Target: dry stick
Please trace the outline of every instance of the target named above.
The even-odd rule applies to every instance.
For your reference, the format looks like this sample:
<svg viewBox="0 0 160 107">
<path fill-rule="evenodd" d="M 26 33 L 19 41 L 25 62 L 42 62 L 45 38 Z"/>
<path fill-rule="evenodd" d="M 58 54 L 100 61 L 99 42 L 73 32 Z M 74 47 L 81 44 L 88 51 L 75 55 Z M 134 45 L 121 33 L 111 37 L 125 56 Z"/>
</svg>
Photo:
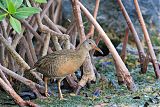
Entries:
<svg viewBox="0 0 160 107">
<path fill-rule="evenodd" d="M 21 59 L 25 59 L 26 50 L 24 48 L 24 43 L 23 45 L 21 41 L 19 44 L 19 50 L 18 54 L 23 58 Z"/>
<path fill-rule="evenodd" d="M 55 31 L 62 34 L 60 30 L 56 27 L 56 24 L 51 21 L 47 15 L 45 15 L 44 18 L 45 21 L 50 28 Z"/>
<path fill-rule="evenodd" d="M 76 3 L 79 1 L 75 0 L 72 0 L 72 5 L 75 18 L 78 28 L 78 29 L 80 36 L 80 44 L 84 42 L 82 41 L 85 41 L 86 40 L 86 36 L 85 35 L 83 23 L 81 15 L 81 11 L 79 5 Z"/>
<path fill-rule="evenodd" d="M 52 21 L 53 23 L 54 21 L 54 16 L 55 8 L 57 4 L 56 4 L 55 0 L 54 0 L 51 5 L 50 9 L 49 13 L 50 11 L 50 17 Z"/>
<path fill-rule="evenodd" d="M 0 23 L 2 30 L 4 38 L 8 39 L 6 38 L 8 38 L 8 34 L 7 34 L 4 23 L 4 20 L 1 22 Z"/>
<path fill-rule="evenodd" d="M 30 67 L 28 65 L 20 56 L 13 48 L 4 37 L 0 34 L 0 40 L 5 46 L 8 50 L 17 63 L 25 69 L 29 69 Z"/>
<path fill-rule="evenodd" d="M 25 35 L 27 41 L 29 46 L 30 51 L 32 55 L 32 57 L 35 63 L 36 61 L 37 63 L 37 57 L 35 52 L 35 48 L 34 48 L 31 36 L 29 31 L 27 29 L 27 33 Z"/>
<path fill-rule="evenodd" d="M 33 62 L 36 62 L 37 61 L 37 57 L 35 53 L 35 51 L 33 47 L 33 43 L 32 43 L 32 35 L 27 32 L 27 34 L 29 34 L 27 37 L 27 41 L 29 46 L 29 49 L 31 53 L 32 57 L 34 61 Z M 25 24 L 31 29 L 31 26 L 28 23 L 25 23 L 25 21 L 24 22 Z M 34 30 L 35 34 L 38 36 L 40 34 L 36 33 Z M 38 35 L 37 34 L 38 34 Z M 25 35 L 26 36 L 26 35 Z M 36 36 L 35 36 L 36 37 Z M 42 39 L 41 39 L 42 40 Z M 42 41 L 41 42 L 42 42 Z"/>
<path fill-rule="evenodd" d="M 42 24 L 41 20 L 45 15 L 45 13 L 48 9 L 52 2 L 51 1 L 53 0 L 50 0 L 47 5 L 46 8 L 45 7 L 41 14 L 41 18 L 38 13 L 38 15 L 36 15 L 37 19 L 37 21 L 41 30 L 43 33 L 48 33 L 49 31 L 52 36 L 57 36 L 59 38 L 64 39 L 68 39 L 69 41 L 68 37 L 70 37 L 68 35 L 55 32 L 54 31 L 50 29 L 46 26 Z M 37 29 L 37 27 L 35 24 L 34 29 Z M 34 6 L 36 5 L 31 1 Z M 47 8 L 47 6 L 48 6 L 48 7 Z M 53 23 L 53 22 L 52 21 L 52 23 Z"/>
<path fill-rule="evenodd" d="M 62 33 L 58 28 L 56 24 L 51 21 L 47 15 L 46 16 L 45 14 L 44 19 L 47 24 L 52 30 L 48 29 L 50 28 L 46 29 L 44 29 L 51 32 L 51 35 L 56 36 L 59 38 L 61 38 L 63 40 L 68 40 L 69 39 L 69 35 L 65 34 L 62 34 Z M 42 26 L 41 24 L 39 25 Z M 38 22 L 40 23 L 42 22 Z M 54 31 L 53 32 L 53 30 L 54 30 Z M 57 32 L 54 32 L 55 31 Z"/>
<path fill-rule="evenodd" d="M 49 8 L 54 0 L 50 0 L 46 3 L 48 4 L 45 6 L 40 14 L 40 18 L 42 21 L 43 18 L 46 14 L 48 12 Z M 36 31 L 38 27 L 37 22 L 36 20 L 33 26 L 33 29 Z M 31 2 L 32 2 L 32 1 L 31 0 Z"/>
<path fill-rule="evenodd" d="M 43 42 L 43 44 L 37 41 L 35 44 L 34 48 L 35 46 L 35 49 L 36 55 L 40 56 L 41 54 L 41 50 L 44 44 Z M 44 39 L 46 35 L 45 33 L 42 33 L 40 34 L 43 40 L 44 40 Z"/>
<path fill-rule="evenodd" d="M 23 38 L 22 36 L 21 41 L 24 45 L 25 50 L 26 48 L 26 53 L 28 60 L 30 66 L 33 67 L 34 63 L 32 56 L 30 51 L 29 46 L 24 36 Z"/>
<path fill-rule="evenodd" d="M 69 42 L 69 35 L 65 34 L 61 34 L 63 33 L 58 29 L 57 25 L 52 22 L 48 17 L 49 16 L 45 15 L 44 18 L 46 22 L 49 26 L 51 28 L 49 28 L 41 23 L 41 21 L 38 22 L 40 27 L 43 33 L 44 32 L 45 33 L 50 32 L 51 34 L 51 39 L 53 35 L 54 36 L 55 36 L 61 39 L 62 40 L 68 40 Z M 40 16 L 37 16 L 37 17 L 39 21 L 40 18 L 38 18 Z"/>
<path fill-rule="evenodd" d="M 21 57 L 13 48 L 7 41 L 4 37 L 2 37 L 1 33 L 0 36 L 0 41 L 4 44 L 8 51 L 10 53 L 17 63 L 19 65 L 25 70 L 28 69 L 30 69 L 30 67 Z M 31 72 L 32 75 L 34 75 L 34 77 L 40 81 L 42 81 L 42 80 L 35 72 Z"/>
<path fill-rule="evenodd" d="M 9 34 L 12 28 L 10 25 L 10 23 L 8 23 L 6 31 L 8 35 Z"/>
<path fill-rule="evenodd" d="M 69 35 L 72 30 L 73 32 L 74 27 L 75 29 L 76 24 L 76 20 L 73 20 L 68 27 L 66 33 L 67 34 Z"/>
<path fill-rule="evenodd" d="M 76 45 L 76 41 L 78 34 L 76 25 L 76 21 L 72 21 L 68 28 L 66 32 L 66 34 L 70 35 L 70 40 L 73 45 L 74 50 Z"/>
<path fill-rule="evenodd" d="M 38 13 L 36 16 L 38 24 L 39 27 L 41 32 L 46 33 L 50 33 L 51 37 L 53 36 L 57 36 L 56 37 L 61 39 L 62 40 L 69 40 L 69 35 L 65 34 L 62 34 L 59 29 L 55 26 L 56 28 L 54 30 L 58 29 L 56 32 L 51 29 L 45 25 L 43 25 L 41 21 L 40 16 Z M 52 26 L 54 26 L 53 22 L 51 22 L 52 24 Z M 49 20 L 50 20 L 50 19 L 49 18 Z M 57 33 L 57 31 L 58 31 L 58 32 Z"/>
<path fill-rule="evenodd" d="M 11 44 L 14 49 L 15 49 L 20 40 L 23 36 L 24 30 L 26 28 L 22 27 L 22 30 L 20 34 L 16 33 L 15 38 L 12 42 Z"/>
<path fill-rule="evenodd" d="M 0 62 L 3 66 L 4 64 L 5 54 L 4 56 L 5 49 L 4 45 L 0 42 Z M 8 38 L 8 36 L 6 32 L 6 30 L 4 26 L 4 21 L 2 21 L 1 23 L 0 21 L 0 26 L 3 33 L 3 36 L 6 38 Z"/>
<path fill-rule="evenodd" d="M 136 9 L 136 13 L 137 11 L 139 21 L 142 28 L 142 30 L 144 34 L 145 39 L 148 46 L 149 51 L 151 58 L 154 69 L 156 75 L 156 79 L 157 77 L 159 80 L 160 76 L 160 71 L 156 56 L 152 46 L 152 44 L 147 30 L 143 17 L 140 10 L 139 5 L 137 0 L 134 0 L 134 2 Z"/>
<path fill-rule="evenodd" d="M 40 14 L 41 19 L 43 19 L 44 15 L 46 15 L 46 14 L 49 10 L 49 8 L 54 1 L 55 0 L 48 0 L 47 5 L 45 5 L 41 13 Z"/>
<path fill-rule="evenodd" d="M 21 76 L 10 70 L 6 68 L 1 65 L 0 64 L 0 69 L 8 75 L 21 82 L 27 86 L 30 87 L 31 90 L 36 94 L 38 98 L 41 98 L 42 97 L 38 90 L 36 89 L 38 88 L 42 90 L 44 90 L 44 88 L 38 84 L 31 81 L 32 80 L 26 79 L 26 78 Z"/>
<path fill-rule="evenodd" d="M 48 26 L 53 30 L 57 32 L 62 34 L 61 30 L 62 31 L 65 33 L 66 31 L 67 30 L 63 27 L 59 25 L 57 25 L 54 23 L 52 21 L 46 14 L 44 17 L 44 19 L 45 21 Z"/>
<path fill-rule="evenodd" d="M 128 70 L 120 57 L 117 52 L 115 48 L 106 34 L 103 30 L 102 28 L 98 23 L 89 12 L 79 1 L 78 3 L 85 14 L 86 16 L 91 22 L 95 27 L 97 30 L 99 34 L 103 40 L 113 56 L 113 57 L 117 63 L 118 66 L 121 72 L 121 74 L 124 79 L 129 90 L 135 91 L 136 89 L 134 82 Z"/>
<path fill-rule="evenodd" d="M 35 48 L 34 48 L 32 40 L 33 36 L 29 31 L 30 30 L 27 30 L 25 35 L 27 43 L 28 43 L 29 49 L 30 52 L 33 59 L 34 64 L 37 60 L 37 57 L 35 52 Z M 39 42 L 39 41 L 38 40 L 38 42 Z M 32 66 L 33 66 L 33 65 L 32 64 Z"/>
<path fill-rule="evenodd" d="M 62 34 L 61 30 L 62 31 L 65 33 L 66 32 L 66 28 L 63 27 L 63 26 L 55 24 L 56 23 L 53 23 L 51 19 L 46 15 L 45 14 L 44 19 L 45 21 L 50 28 L 55 31 Z"/>
<path fill-rule="evenodd" d="M 124 62 L 125 61 L 126 53 L 126 49 L 128 41 L 129 28 L 127 26 L 125 33 L 125 37 L 123 41 L 123 44 L 121 54 L 121 58 L 123 61 Z"/>
<path fill-rule="evenodd" d="M 9 87 L 12 88 L 12 86 L 6 77 L 2 70 L 0 68 L 0 76 Z"/>
<path fill-rule="evenodd" d="M 34 107 L 38 107 L 38 105 L 37 105 L 32 102 L 28 101 L 24 101 L 17 93 L 4 82 L 2 78 L 0 78 L 0 86 L 12 97 L 15 102 L 16 103 L 20 106 L 22 107 L 27 106 Z"/>
<path fill-rule="evenodd" d="M 134 39 L 136 43 L 137 48 L 139 53 L 140 62 L 141 66 L 141 71 L 142 73 L 146 71 L 143 71 L 146 69 L 142 67 L 144 67 L 146 54 L 145 53 L 142 45 L 140 41 L 137 33 L 131 20 L 124 6 L 123 5 L 122 1 L 121 0 L 117 0 L 123 15 L 124 15 L 125 18 L 129 28 L 133 34 Z"/>
<path fill-rule="evenodd" d="M 60 25 L 56 25 L 59 30 L 63 33 L 66 33 L 67 29 L 64 27 Z"/>
<path fill-rule="evenodd" d="M 42 56 L 48 55 L 47 54 L 47 53 L 49 45 L 50 37 L 51 37 L 49 32 L 45 37 L 44 42 L 43 51 L 42 52 Z"/>
<path fill-rule="evenodd" d="M 34 23 L 36 22 L 34 14 L 32 17 L 31 15 L 31 20 L 29 22 L 32 27 L 33 27 Z"/>
<path fill-rule="evenodd" d="M 125 38 L 123 42 L 122 52 L 121 53 L 121 57 L 123 61 L 125 60 L 126 52 L 126 48 L 128 40 L 128 36 L 129 30 L 127 26 L 126 31 Z M 118 80 L 118 84 L 120 85 L 124 84 L 124 79 L 121 75 L 120 70 L 115 60 L 114 61 L 115 63 L 116 73 Z"/>
<path fill-rule="evenodd" d="M 42 24 L 41 19 L 40 19 L 40 15 L 38 14 L 36 15 L 37 21 L 38 22 L 38 25 L 41 31 L 44 33 L 49 33 L 50 32 L 51 36 L 55 36 L 61 39 L 61 40 L 69 40 L 69 35 L 66 34 L 62 34 L 61 31 L 57 28 L 57 26 L 49 19 L 47 15 L 45 15 L 46 22 L 50 22 L 52 27 L 55 31 L 52 30 L 46 26 Z M 57 31 L 55 32 L 55 31 Z"/>
<path fill-rule="evenodd" d="M 15 64 L 14 60 L 10 54 L 8 54 L 9 65 L 8 66 L 9 69 L 15 72 L 16 70 Z M 12 83 L 13 83 L 12 78 L 13 77 L 9 77 L 9 81 Z"/>
<path fill-rule="evenodd" d="M 47 11 L 48 11 L 49 7 L 52 3 L 54 1 L 50 0 L 49 0 L 47 4 L 43 9 L 41 14 L 42 14 L 43 17 Z M 38 55 L 40 51 L 40 50 L 43 45 L 43 42 L 39 43 L 41 42 L 37 42 L 38 45 L 35 46 L 35 51 Z M 36 32 L 38 27 L 37 22 L 37 18 L 35 17 L 36 20 L 35 21 L 33 25 L 33 28 Z M 36 7 L 35 3 L 31 0 L 30 1 L 32 5 L 32 6 Z M 48 5 L 49 5 L 49 6 L 48 7 Z M 40 20 L 41 22 L 41 19 Z M 43 39 L 44 39 L 44 38 L 43 37 Z"/>
<path fill-rule="evenodd" d="M 100 0 L 96 0 L 95 6 L 94 10 L 93 17 L 96 19 L 98 11 Z M 94 26 L 95 25 L 91 24 L 90 29 L 87 35 L 86 34 L 86 38 L 88 38 L 92 36 L 93 36 L 94 32 Z"/>
<path fill-rule="evenodd" d="M 58 0 L 58 2 L 57 0 L 58 4 L 54 14 L 54 23 L 56 23 L 57 25 L 58 22 L 61 18 L 62 11 L 61 13 L 62 9 L 62 0 Z"/>
<path fill-rule="evenodd" d="M 3 43 L 0 42 L 0 62 L 3 66 L 4 64 L 5 55 L 4 54 L 5 48 L 3 44 Z"/>
<path fill-rule="evenodd" d="M 4 54 L 5 48 L 3 44 L 3 43 L 0 42 L 0 62 L 3 66 L 4 64 L 5 55 Z M 2 29 L 1 25 L 0 28 L 0 32 L 3 32 Z"/>
<path fill-rule="evenodd" d="M 43 43 L 43 39 L 41 37 L 32 27 L 26 20 L 20 20 L 26 28 L 30 30 L 30 32 L 34 35 L 36 39 L 42 43 Z"/>
<path fill-rule="evenodd" d="M 83 75 L 81 79 L 78 84 L 78 87 L 76 91 L 76 94 L 79 94 L 80 89 L 85 86 L 87 82 L 94 81 L 96 80 L 95 74 L 93 68 L 93 66 L 91 62 L 91 58 L 89 54 L 89 52 L 83 64 Z M 81 11 L 79 6 L 78 3 L 80 1 L 76 0 L 72 0 L 72 5 L 75 18 L 77 23 L 78 31 L 80 35 L 80 44 L 84 41 L 86 40 L 86 36 L 85 35 L 83 23 L 81 15 Z"/>
</svg>

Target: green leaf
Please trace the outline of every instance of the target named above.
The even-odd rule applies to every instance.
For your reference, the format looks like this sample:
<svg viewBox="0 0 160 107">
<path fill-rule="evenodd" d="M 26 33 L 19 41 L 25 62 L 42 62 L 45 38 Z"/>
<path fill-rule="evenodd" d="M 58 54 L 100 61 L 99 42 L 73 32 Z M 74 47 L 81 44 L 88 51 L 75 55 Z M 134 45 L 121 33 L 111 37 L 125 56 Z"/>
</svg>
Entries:
<svg viewBox="0 0 160 107">
<path fill-rule="evenodd" d="M 13 16 L 18 19 L 25 19 L 29 17 L 27 16 L 22 13 L 23 14 L 19 13 L 15 13 Z"/>
<path fill-rule="evenodd" d="M 41 3 L 47 3 L 47 1 L 45 0 L 35 0 L 36 2 Z"/>
<path fill-rule="evenodd" d="M 5 11 L 7 12 L 6 7 L 5 9 L 4 3 L 3 5 L 0 1 L 0 8 Z"/>
<path fill-rule="evenodd" d="M 40 9 L 33 7 L 25 7 L 17 9 L 16 13 L 14 15 L 16 18 L 21 19 L 27 18 L 27 17 L 32 15 L 36 13 L 39 13 L 40 11 Z"/>
<path fill-rule="evenodd" d="M 6 0 L 7 1 L 8 11 L 10 14 L 14 14 L 16 11 L 14 4 L 11 0 L 10 1 Z"/>
<path fill-rule="evenodd" d="M 18 8 L 22 5 L 23 1 L 24 0 L 12 0 L 12 2 L 13 2 L 16 9 Z"/>
<path fill-rule="evenodd" d="M 6 13 L 2 13 L 1 15 L 0 13 L 0 21 L 1 21 L 6 17 Z"/>
<path fill-rule="evenodd" d="M 21 32 L 21 25 L 20 21 L 11 16 L 10 17 L 10 23 L 13 28 L 16 32 L 20 34 Z"/>
<path fill-rule="evenodd" d="M 2 0 L 0 1 L 3 6 L 7 9 L 7 5 L 6 0 Z"/>
</svg>

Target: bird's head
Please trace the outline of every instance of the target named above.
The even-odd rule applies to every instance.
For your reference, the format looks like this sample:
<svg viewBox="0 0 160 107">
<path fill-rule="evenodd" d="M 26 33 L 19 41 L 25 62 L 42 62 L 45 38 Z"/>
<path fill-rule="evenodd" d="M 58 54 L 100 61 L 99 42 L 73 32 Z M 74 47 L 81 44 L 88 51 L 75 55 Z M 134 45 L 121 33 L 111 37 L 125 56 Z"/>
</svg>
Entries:
<svg viewBox="0 0 160 107">
<path fill-rule="evenodd" d="M 100 48 L 98 48 L 94 41 L 92 39 L 88 39 L 86 40 L 82 43 L 83 47 L 87 49 L 89 51 L 93 49 L 97 50 L 98 51 L 103 54 L 103 53 Z"/>
</svg>

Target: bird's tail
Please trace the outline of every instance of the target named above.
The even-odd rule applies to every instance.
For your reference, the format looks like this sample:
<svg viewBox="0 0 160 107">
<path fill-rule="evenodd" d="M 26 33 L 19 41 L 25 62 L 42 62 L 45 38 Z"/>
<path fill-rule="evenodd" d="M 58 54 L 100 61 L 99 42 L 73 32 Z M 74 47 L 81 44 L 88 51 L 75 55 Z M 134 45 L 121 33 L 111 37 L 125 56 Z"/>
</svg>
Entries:
<svg viewBox="0 0 160 107">
<path fill-rule="evenodd" d="M 31 77 L 31 81 L 33 78 L 33 82 L 34 81 L 38 80 L 39 84 L 42 84 L 43 86 L 44 83 L 42 79 L 42 74 L 41 74 L 37 72 L 35 71 L 37 71 L 36 68 L 33 68 L 25 70 L 26 75 L 27 77 Z M 37 80 L 34 80 L 35 79 Z"/>
</svg>

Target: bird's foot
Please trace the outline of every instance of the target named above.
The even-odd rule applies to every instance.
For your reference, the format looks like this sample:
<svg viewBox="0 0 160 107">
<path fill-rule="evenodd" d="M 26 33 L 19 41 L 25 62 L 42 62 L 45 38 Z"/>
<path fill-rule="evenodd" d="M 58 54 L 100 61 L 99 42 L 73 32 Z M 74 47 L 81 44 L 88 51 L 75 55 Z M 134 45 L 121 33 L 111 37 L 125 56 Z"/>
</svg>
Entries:
<svg viewBox="0 0 160 107">
<path fill-rule="evenodd" d="M 41 96 L 40 99 L 47 99 L 49 97 Z"/>
<path fill-rule="evenodd" d="M 48 97 L 50 96 L 47 91 L 46 93 L 45 91 L 45 96 Z"/>
<path fill-rule="evenodd" d="M 60 100 L 68 100 L 66 98 L 60 97 Z"/>
<path fill-rule="evenodd" d="M 76 94 L 74 93 L 70 93 L 70 96 L 76 96 Z"/>
</svg>

